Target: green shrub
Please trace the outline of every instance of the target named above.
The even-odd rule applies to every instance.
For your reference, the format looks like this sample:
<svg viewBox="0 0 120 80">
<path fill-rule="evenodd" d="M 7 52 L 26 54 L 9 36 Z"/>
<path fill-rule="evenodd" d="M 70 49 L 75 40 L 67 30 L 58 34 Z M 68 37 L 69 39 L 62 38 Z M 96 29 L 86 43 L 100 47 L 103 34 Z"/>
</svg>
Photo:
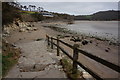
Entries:
<svg viewBox="0 0 120 80">
<path fill-rule="evenodd" d="M 18 60 L 12 59 L 13 55 L 13 53 L 8 53 L 8 55 L 2 55 L 2 75 L 5 76 L 8 71 L 17 61 Z"/>
</svg>

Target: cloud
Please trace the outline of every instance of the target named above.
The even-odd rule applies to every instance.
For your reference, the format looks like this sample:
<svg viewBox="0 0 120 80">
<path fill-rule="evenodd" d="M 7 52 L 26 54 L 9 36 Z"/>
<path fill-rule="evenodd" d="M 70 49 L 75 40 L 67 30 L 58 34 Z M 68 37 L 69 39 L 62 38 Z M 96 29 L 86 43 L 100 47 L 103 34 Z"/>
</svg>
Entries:
<svg viewBox="0 0 120 80">
<path fill-rule="evenodd" d="M 85 1 L 81 0 L 17 0 L 20 2 L 119 2 L 119 0 L 83 0 Z"/>
<path fill-rule="evenodd" d="M 42 7 L 46 10 L 53 12 L 66 13 L 74 15 L 81 15 L 79 14 L 84 15 L 91 14 L 99 11 L 112 10 L 117 10 L 118 8 L 118 3 L 116 2 L 28 2 L 30 3 L 26 2 L 22 2 L 21 4 L 26 5 L 33 4 L 31 5 L 36 5 L 37 7 L 41 6 Z"/>
</svg>

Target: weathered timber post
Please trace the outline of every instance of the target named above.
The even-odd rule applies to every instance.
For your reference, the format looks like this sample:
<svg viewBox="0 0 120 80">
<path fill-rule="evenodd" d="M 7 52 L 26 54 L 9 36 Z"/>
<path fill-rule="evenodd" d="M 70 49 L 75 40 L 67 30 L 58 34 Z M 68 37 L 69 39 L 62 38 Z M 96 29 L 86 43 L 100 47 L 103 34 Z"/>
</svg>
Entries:
<svg viewBox="0 0 120 80">
<path fill-rule="evenodd" d="M 77 72 L 77 62 L 76 62 L 78 59 L 78 50 L 76 49 L 80 46 L 78 44 L 74 44 L 73 49 L 73 70 L 72 68 L 73 71 L 72 72 L 73 74 Z"/>
<path fill-rule="evenodd" d="M 53 49 L 53 38 L 51 36 L 51 49 Z"/>
<path fill-rule="evenodd" d="M 57 56 L 59 56 L 59 46 L 58 48 L 59 44 L 59 37 L 57 37 L 57 46 L 58 44 L 57 49 Z"/>
<path fill-rule="evenodd" d="M 49 36 L 47 35 L 46 34 L 47 42 L 48 46 L 50 46 Z"/>
</svg>

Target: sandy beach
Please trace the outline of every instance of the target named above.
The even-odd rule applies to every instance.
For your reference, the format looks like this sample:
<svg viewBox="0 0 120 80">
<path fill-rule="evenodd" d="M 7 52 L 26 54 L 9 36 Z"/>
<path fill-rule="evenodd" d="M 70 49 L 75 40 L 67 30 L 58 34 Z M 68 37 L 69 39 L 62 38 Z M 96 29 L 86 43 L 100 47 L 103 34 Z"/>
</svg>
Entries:
<svg viewBox="0 0 120 80">
<path fill-rule="evenodd" d="M 59 31 L 59 32 L 54 30 L 50 28 L 44 27 L 45 26 L 50 26 L 57 25 L 55 26 L 69 25 L 65 23 L 67 22 L 58 21 L 60 22 L 47 22 L 49 23 L 43 22 L 35 22 L 31 23 L 36 27 L 39 29 L 38 30 L 29 32 L 20 32 L 16 30 L 11 32 L 10 36 L 6 38 L 9 42 L 10 43 L 15 45 L 19 45 L 19 44 L 31 42 L 36 40 L 37 39 L 41 39 L 45 40 L 46 39 L 46 35 L 52 36 L 53 37 L 57 37 L 59 35 L 64 36 L 68 36 L 70 37 L 59 38 L 62 40 L 65 42 L 66 42 L 72 45 L 76 44 L 76 43 L 80 45 L 80 47 L 79 48 L 93 54 L 94 55 L 95 55 L 110 62 L 115 64 L 118 65 L 118 46 L 114 45 L 109 45 L 109 42 L 107 41 L 103 41 L 95 39 L 97 38 L 93 38 L 82 36 L 85 38 L 82 39 L 81 35 L 76 34 L 76 35 L 75 34 L 71 34 L 64 32 L 64 33 Z M 88 58 L 81 54 L 79 54 L 79 58 L 78 60 L 87 67 L 89 68 L 99 75 L 100 77 L 105 78 L 118 78 L 118 76 L 119 74 L 115 71 L 104 66 L 99 63 L 95 62 L 95 61 Z M 70 41 L 70 40 L 72 36 L 77 36 L 81 37 L 79 38 L 83 40 L 93 41 L 91 42 L 93 43 L 89 43 L 86 45 L 82 45 L 82 43 L 80 42 L 76 42 Z M 70 48 L 69 48 L 61 44 L 60 44 L 66 51 L 70 53 L 71 56 L 73 52 Z"/>
</svg>

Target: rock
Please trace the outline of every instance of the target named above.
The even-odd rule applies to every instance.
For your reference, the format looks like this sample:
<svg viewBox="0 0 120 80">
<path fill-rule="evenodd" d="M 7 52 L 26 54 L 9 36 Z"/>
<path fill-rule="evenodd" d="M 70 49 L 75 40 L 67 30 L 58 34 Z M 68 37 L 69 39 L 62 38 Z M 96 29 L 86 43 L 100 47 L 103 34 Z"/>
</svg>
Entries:
<svg viewBox="0 0 120 80">
<path fill-rule="evenodd" d="M 70 35 L 66 35 L 63 37 L 70 37 Z"/>
<path fill-rule="evenodd" d="M 82 40 L 78 37 L 77 38 L 73 36 L 72 37 L 70 40 L 70 41 L 79 42 Z"/>
<path fill-rule="evenodd" d="M 18 26 L 19 26 L 19 23 L 17 22 L 14 23 Z"/>
<path fill-rule="evenodd" d="M 36 39 L 36 41 L 40 41 L 44 39 L 42 38 L 38 39 Z"/>
<path fill-rule="evenodd" d="M 107 49 L 111 50 L 109 47 Z"/>
<path fill-rule="evenodd" d="M 90 43 L 92 43 L 92 40 L 90 40 Z"/>
<path fill-rule="evenodd" d="M 20 37 L 19 40 L 22 40 Z"/>
<path fill-rule="evenodd" d="M 22 70 L 27 71 L 31 71 L 29 70 L 33 69 L 34 65 L 35 65 L 35 61 L 34 60 L 23 57 L 21 57 L 18 62 L 19 64 L 19 66 Z"/>
<path fill-rule="evenodd" d="M 10 34 L 10 32 L 8 28 L 4 29 L 4 34 Z"/>
<path fill-rule="evenodd" d="M 87 45 L 88 43 L 88 41 L 87 40 L 83 40 L 82 43 L 83 45 Z"/>
<path fill-rule="evenodd" d="M 109 52 L 109 50 L 105 49 L 105 52 Z"/>
<path fill-rule="evenodd" d="M 21 32 L 25 32 L 25 30 L 26 29 L 22 28 L 18 31 Z"/>
<path fill-rule="evenodd" d="M 35 26 L 33 29 L 34 31 L 38 30 Z"/>
<path fill-rule="evenodd" d="M 34 25 L 29 24 L 26 26 L 30 27 L 34 27 Z"/>
<path fill-rule="evenodd" d="M 62 69 L 62 66 L 60 65 L 57 67 L 60 69 Z"/>
<path fill-rule="evenodd" d="M 33 28 L 35 25 L 32 25 Z"/>
<path fill-rule="evenodd" d="M 51 65 L 45 67 L 45 71 L 46 70 L 54 69 L 55 68 L 53 64 L 49 64 Z"/>
<path fill-rule="evenodd" d="M 58 68 L 58 66 L 56 65 L 54 65 L 57 70 Z"/>
<path fill-rule="evenodd" d="M 48 64 L 36 64 L 34 67 L 35 72 L 36 71 L 40 71 L 44 70 L 47 65 Z"/>
<path fill-rule="evenodd" d="M 78 36 L 76 40 L 78 42 L 80 42 L 81 40 Z"/>
<path fill-rule="evenodd" d="M 14 44 L 11 44 L 12 47 L 18 47 Z"/>
<path fill-rule="evenodd" d="M 3 34 L 2 37 L 6 37 L 10 35 L 8 34 Z"/>
</svg>

